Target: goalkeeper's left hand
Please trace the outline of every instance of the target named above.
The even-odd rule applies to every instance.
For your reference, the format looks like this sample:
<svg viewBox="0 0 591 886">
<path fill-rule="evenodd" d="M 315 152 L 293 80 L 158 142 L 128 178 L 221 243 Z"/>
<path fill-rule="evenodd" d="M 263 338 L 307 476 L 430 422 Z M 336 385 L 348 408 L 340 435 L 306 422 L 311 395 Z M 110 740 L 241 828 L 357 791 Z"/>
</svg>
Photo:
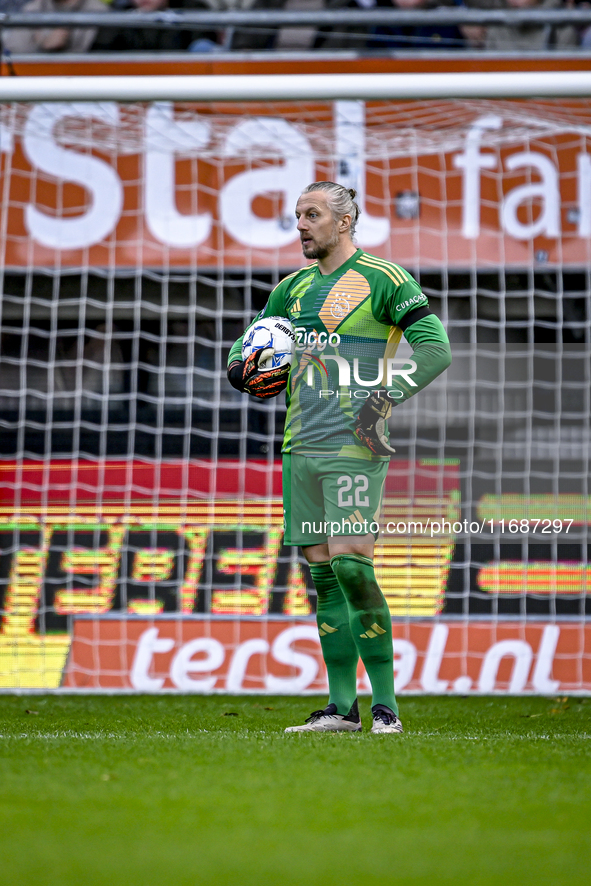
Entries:
<svg viewBox="0 0 591 886">
<path fill-rule="evenodd" d="M 261 399 L 266 399 L 276 396 L 286 388 L 290 370 L 289 364 L 269 369 L 259 369 L 259 364 L 265 360 L 275 352 L 272 348 L 261 348 L 251 354 L 244 361 L 234 361 L 228 368 L 227 374 L 230 384 L 239 391 L 248 393 Z"/>
<path fill-rule="evenodd" d="M 392 406 L 386 397 L 385 388 L 372 393 L 366 400 L 357 418 L 354 432 L 357 438 L 377 456 L 392 456 L 396 451 L 388 443 L 386 423 L 392 412 Z"/>
</svg>

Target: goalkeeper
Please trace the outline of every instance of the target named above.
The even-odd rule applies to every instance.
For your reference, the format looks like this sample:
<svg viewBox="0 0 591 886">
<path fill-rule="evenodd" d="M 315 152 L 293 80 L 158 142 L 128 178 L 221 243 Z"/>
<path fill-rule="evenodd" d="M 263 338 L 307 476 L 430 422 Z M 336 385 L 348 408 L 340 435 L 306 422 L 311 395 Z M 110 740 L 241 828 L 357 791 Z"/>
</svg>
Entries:
<svg viewBox="0 0 591 886">
<path fill-rule="evenodd" d="M 265 317 L 288 317 L 297 334 L 296 356 L 292 365 L 269 369 L 259 368 L 263 348 L 242 360 L 242 337 L 232 346 L 228 361 L 228 379 L 235 388 L 261 398 L 272 397 L 287 388 L 287 410 L 283 447 L 283 487 L 286 543 L 303 547 L 317 591 L 317 622 L 329 683 L 329 703 L 324 710 L 314 712 L 304 724 L 290 727 L 285 731 L 361 731 L 356 695 L 358 657 L 362 657 L 372 688 L 373 733 L 402 733 L 394 689 L 391 613 L 374 575 L 373 557 L 384 484 L 391 454 L 387 421 L 393 408 L 418 392 L 449 366 L 451 359 L 448 337 L 416 281 L 399 266 L 364 252 L 352 241 L 359 213 L 354 191 L 331 182 L 309 184 L 298 200 L 295 212 L 304 256 L 315 261 L 281 281 L 254 322 Z M 413 350 L 412 361 L 396 361 L 394 354 L 403 333 Z"/>
</svg>

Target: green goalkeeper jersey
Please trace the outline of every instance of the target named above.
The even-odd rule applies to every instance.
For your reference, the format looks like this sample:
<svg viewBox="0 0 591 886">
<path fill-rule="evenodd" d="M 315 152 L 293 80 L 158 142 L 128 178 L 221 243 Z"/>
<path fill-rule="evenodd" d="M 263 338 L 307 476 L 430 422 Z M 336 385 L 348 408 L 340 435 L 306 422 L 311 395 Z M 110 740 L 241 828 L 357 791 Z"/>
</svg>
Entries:
<svg viewBox="0 0 591 886">
<path fill-rule="evenodd" d="M 296 330 L 296 352 L 287 387 L 287 407 L 283 451 L 312 456 L 347 456 L 370 460 L 379 459 L 354 436 L 355 420 L 369 394 L 380 388 L 393 405 L 403 402 L 428 384 L 450 364 L 451 358 L 448 338 L 439 319 L 427 311 L 428 303 L 418 284 L 409 273 L 398 266 L 357 249 L 350 259 L 329 275 L 321 275 L 316 262 L 284 278 L 272 292 L 266 305 L 253 322 L 265 317 L 288 317 Z M 413 350 L 412 361 L 396 360 L 395 353 L 403 331 Z M 243 335 L 231 348 L 227 364 L 242 359 Z"/>
</svg>

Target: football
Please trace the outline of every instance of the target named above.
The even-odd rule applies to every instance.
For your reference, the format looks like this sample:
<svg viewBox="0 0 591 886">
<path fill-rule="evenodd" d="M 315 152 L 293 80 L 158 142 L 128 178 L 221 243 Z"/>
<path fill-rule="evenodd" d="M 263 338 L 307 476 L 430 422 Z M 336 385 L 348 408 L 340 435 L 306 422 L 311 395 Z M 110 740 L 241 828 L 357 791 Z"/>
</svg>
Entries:
<svg viewBox="0 0 591 886">
<path fill-rule="evenodd" d="M 291 365 L 293 359 L 296 337 L 292 323 L 289 319 L 282 317 L 269 317 L 258 320 L 246 333 L 243 341 L 242 352 L 242 358 L 246 359 L 250 354 L 261 348 L 269 348 L 274 350 L 273 354 L 268 356 L 259 363 L 259 369 L 264 370 L 279 367 L 287 364 Z"/>
</svg>

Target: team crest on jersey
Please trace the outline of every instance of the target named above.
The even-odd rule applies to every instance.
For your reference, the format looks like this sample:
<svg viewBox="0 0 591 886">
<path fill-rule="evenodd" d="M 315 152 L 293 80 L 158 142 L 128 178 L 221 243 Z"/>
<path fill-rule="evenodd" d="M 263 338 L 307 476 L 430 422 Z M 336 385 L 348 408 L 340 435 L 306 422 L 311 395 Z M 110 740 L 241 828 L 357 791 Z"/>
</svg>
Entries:
<svg viewBox="0 0 591 886">
<path fill-rule="evenodd" d="M 335 319 L 340 320 L 344 318 L 350 311 L 350 303 L 345 294 L 336 294 L 330 308 L 330 313 Z"/>
<path fill-rule="evenodd" d="M 325 299 L 318 316 L 329 333 L 333 332 L 347 316 L 359 306 L 370 294 L 370 285 L 365 277 L 353 269 L 349 269 L 333 286 Z"/>
</svg>

